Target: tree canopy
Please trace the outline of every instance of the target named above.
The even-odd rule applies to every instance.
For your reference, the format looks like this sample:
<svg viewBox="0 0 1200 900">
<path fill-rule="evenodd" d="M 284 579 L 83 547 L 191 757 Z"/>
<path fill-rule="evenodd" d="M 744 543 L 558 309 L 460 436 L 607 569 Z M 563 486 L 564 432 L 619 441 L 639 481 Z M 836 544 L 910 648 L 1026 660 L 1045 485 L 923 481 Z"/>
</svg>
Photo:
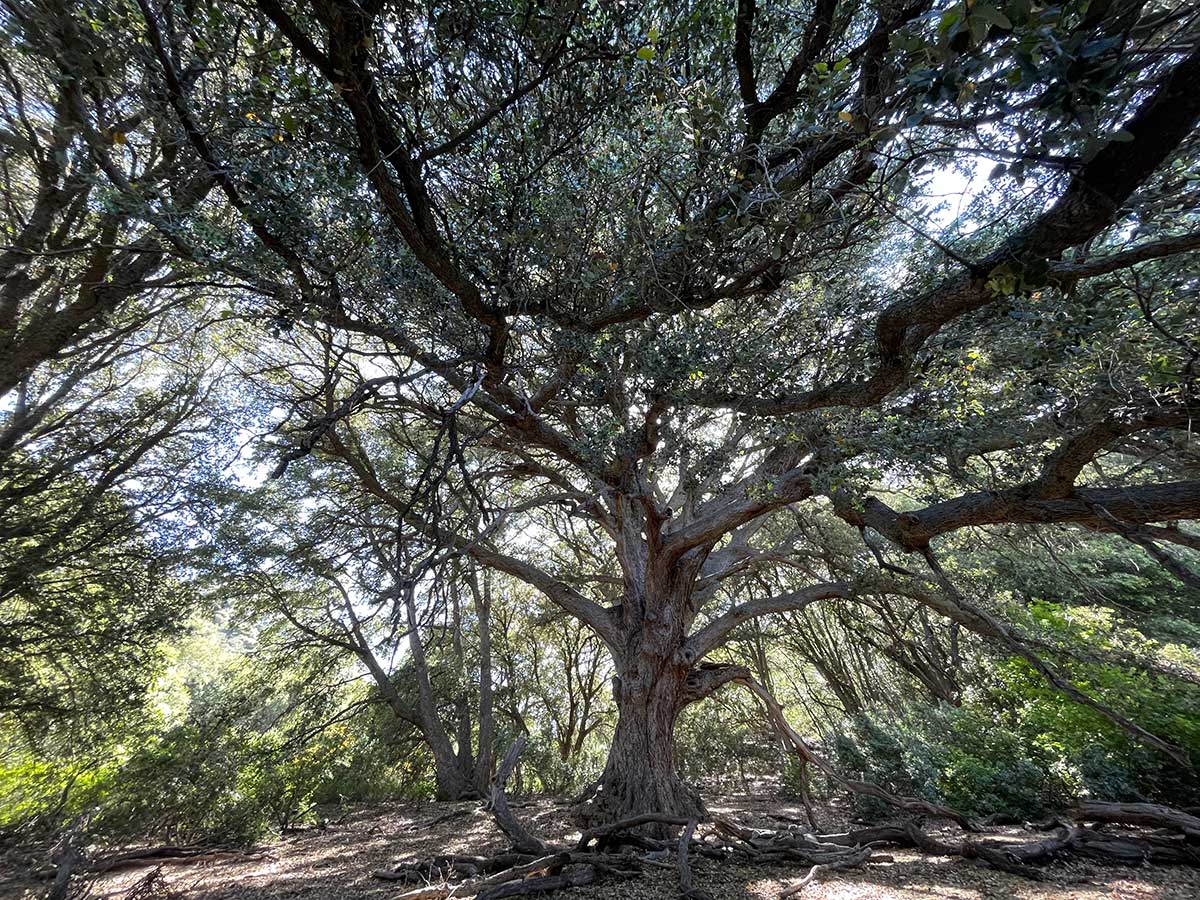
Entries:
<svg viewBox="0 0 1200 900">
<path fill-rule="evenodd" d="M 1184 4 L 1140 0 L 539 2 L 13 1 L 4 3 L 0 160 L 7 237 L 0 260 L 0 617 L 0 714 L 25 723 L 37 711 L 75 722 L 115 690 L 137 708 L 182 634 L 215 617 L 284 670 L 322 673 L 278 688 L 288 710 L 382 703 L 401 732 L 428 752 L 440 797 L 486 793 L 501 733 L 544 726 L 562 765 L 592 750 L 606 760 L 577 811 L 592 826 L 644 813 L 698 817 L 704 805 L 676 766 L 676 739 L 706 740 L 689 706 L 727 704 L 734 685 L 769 712 L 803 706 L 813 733 L 832 724 L 813 698 L 852 718 L 897 698 L 893 678 L 937 710 L 1018 692 L 1033 710 L 1069 710 L 1163 771 L 1190 772 L 1196 706 L 1198 450 L 1200 12 Z M 1147 681 L 1168 687 L 1161 709 L 1138 705 Z M 783 669 L 821 686 L 783 695 Z M 335 686 L 342 677 L 370 685 L 351 697 Z M 309 742 L 301 716 L 286 740 Z"/>
</svg>

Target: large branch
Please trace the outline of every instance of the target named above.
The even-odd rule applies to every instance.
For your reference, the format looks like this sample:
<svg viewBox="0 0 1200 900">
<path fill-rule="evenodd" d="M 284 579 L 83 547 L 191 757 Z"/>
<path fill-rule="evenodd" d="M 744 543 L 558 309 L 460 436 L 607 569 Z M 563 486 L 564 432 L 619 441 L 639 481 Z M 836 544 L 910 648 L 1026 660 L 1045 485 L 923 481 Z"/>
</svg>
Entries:
<svg viewBox="0 0 1200 900">
<path fill-rule="evenodd" d="M 368 463 L 360 458 L 336 438 L 333 442 L 333 451 L 355 474 L 366 491 L 392 508 L 403 518 L 404 524 L 436 544 L 453 552 L 469 555 L 484 565 L 514 576 L 540 591 L 554 603 L 592 628 L 611 648 L 620 644 L 613 620 L 603 608 L 537 566 L 496 550 L 481 536 L 465 536 L 427 521 L 413 510 L 411 504 L 384 485 Z M 535 499 L 508 510 L 515 511 L 533 508 L 542 501 Z M 489 532 L 499 527 L 498 519 L 489 527 Z"/>
<path fill-rule="evenodd" d="M 756 13 L 756 0 L 738 0 L 735 19 L 734 58 L 740 92 L 747 115 L 758 103 L 756 75 L 752 52 L 751 41 L 753 24 Z"/>
<path fill-rule="evenodd" d="M 303 260 L 288 243 L 279 238 L 268 226 L 253 204 L 248 201 L 227 167 L 222 164 L 211 145 L 205 132 L 194 118 L 189 107 L 183 80 L 165 46 L 157 17 L 147 0 L 137 0 L 146 24 L 146 32 L 163 75 L 168 99 L 191 145 L 203 162 L 208 173 L 261 243 L 283 261 L 304 293 L 311 293 L 312 287 Z"/>
<path fill-rule="evenodd" d="M 779 82 L 764 101 L 758 102 L 756 92 L 751 99 L 743 88 L 743 99 L 746 104 L 747 130 L 746 143 L 751 146 L 757 143 L 772 121 L 795 106 L 801 95 L 799 90 L 802 80 L 811 70 L 814 64 L 829 44 L 833 31 L 833 19 L 837 6 L 837 0 L 817 0 L 804 34 L 800 51 L 793 56 Z M 881 14 L 871 35 L 878 31 L 886 33 L 896 20 Z M 751 23 L 753 18 L 753 5 L 750 4 L 749 20 L 745 27 L 746 59 L 750 58 L 749 44 Z M 741 4 L 739 4 L 739 20 L 741 17 Z M 742 67 L 739 59 L 739 76 Z"/>
<path fill-rule="evenodd" d="M 875 498 L 868 498 L 861 508 L 854 508 L 844 499 L 834 498 L 838 514 L 851 524 L 873 528 L 907 551 L 918 551 L 928 546 L 933 537 L 965 527 L 992 524 L 1076 524 L 1107 532 L 1112 528 L 1099 509 L 1124 522 L 1138 524 L 1200 518 L 1200 481 L 1179 482 L 1117 488 L 1076 488 L 1069 496 L 1047 499 L 1031 498 L 1024 488 L 974 492 L 915 511 L 899 513 Z"/>
<path fill-rule="evenodd" d="M 1111 140 L 1073 176 L 1064 192 L 1048 210 L 967 271 L 948 278 L 924 294 L 894 302 L 885 309 L 877 321 L 874 336 L 876 368 L 867 378 L 852 377 L 798 393 L 759 397 L 730 393 L 714 393 L 692 398 L 703 405 L 733 408 L 744 414 L 779 416 L 834 406 L 861 408 L 876 404 L 904 382 L 916 352 L 947 323 L 1002 299 L 1004 295 L 988 285 L 994 271 L 1005 264 L 1017 271 L 1056 258 L 1064 251 L 1087 242 L 1118 221 L 1124 204 L 1191 133 L 1200 119 L 1200 93 L 1193 88 L 1200 79 L 1200 51 L 1198 47 L 1168 73 L 1156 91 L 1146 99 L 1124 127 L 1124 140 Z M 1138 260 L 1130 255 L 1126 260 L 1131 265 Z"/>
<path fill-rule="evenodd" d="M 833 497 L 836 514 L 855 527 L 871 527 L 907 551 L 923 550 L 936 535 L 974 525 L 1009 523 L 1045 524 L 1074 523 L 1109 531 L 1117 523 L 1142 524 L 1150 522 L 1200 518 L 1200 482 L 1138 485 L 1121 488 L 1074 488 L 1074 483 L 1082 469 L 1101 453 L 1129 435 L 1155 428 L 1190 428 L 1197 412 L 1193 407 L 1184 405 L 1156 408 L 1136 414 L 1113 414 L 1067 436 L 1045 459 L 1037 479 L 1000 490 L 973 492 L 911 512 L 899 513 L 876 498 L 867 498 L 860 507 L 847 496 L 836 492 Z"/>
<path fill-rule="evenodd" d="M 572 465 L 599 487 L 603 486 L 605 475 L 603 468 L 591 462 L 586 452 L 578 443 L 549 424 L 544 417 L 534 411 L 529 399 L 507 384 L 495 379 L 489 379 L 469 397 L 471 404 L 496 420 L 518 441 L 548 450 L 558 458 Z M 452 363 L 427 350 L 415 339 L 399 329 L 382 323 L 367 322 L 348 315 L 335 302 L 327 302 L 321 313 L 321 320 L 333 327 L 384 341 L 440 377 L 455 390 L 467 391 L 472 380 Z"/>
<path fill-rule="evenodd" d="M 1064 261 L 1053 264 L 1050 268 L 1049 277 L 1052 283 L 1067 285 L 1084 278 L 1096 277 L 1129 268 L 1140 263 L 1200 249 L 1200 231 L 1147 242 L 1119 252 L 1080 261 Z"/>
<path fill-rule="evenodd" d="M 485 302 L 478 287 L 463 274 L 448 250 L 435 223 L 431 200 L 408 148 L 396 132 L 371 71 L 367 69 L 370 20 L 356 4 L 330 0 L 314 5 L 329 34 L 328 58 L 338 76 L 332 83 L 350 113 L 358 140 L 358 153 L 362 169 L 387 215 L 417 259 L 459 301 L 466 312 L 489 329 L 493 354 L 501 348 L 507 329 L 501 317 Z M 263 10 L 287 34 L 297 30 L 274 4 L 267 3 Z M 292 44 L 327 76 L 325 58 L 313 56 L 313 42 Z"/>
<path fill-rule="evenodd" d="M 732 631 L 740 625 L 754 618 L 774 613 L 802 610 L 816 602 L 827 599 L 848 599 L 854 596 L 854 586 L 848 582 L 830 582 L 771 597 L 738 604 L 689 637 L 680 652 L 683 661 L 691 664 L 719 646 Z"/>
<path fill-rule="evenodd" d="M 514 576 L 536 588 L 555 604 L 593 629 L 611 649 L 621 646 L 621 638 L 613 619 L 602 607 L 536 566 L 479 544 L 469 551 L 471 556 L 488 567 Z"/>
<path fill-rule="evenodd" d="M 800 448 L 787 447 L 771 455 L 749 476 L 725 489 L 715 498 L 702 505 L 688 520 L 667 533 L 662 547 L 668 558 L 677 558 L 692 548 L 712 544 L 729 532 L 771 511 L 815 495 L 814 477 L 816 473 L 815 453 L 802 453 Z"/>
</svg>

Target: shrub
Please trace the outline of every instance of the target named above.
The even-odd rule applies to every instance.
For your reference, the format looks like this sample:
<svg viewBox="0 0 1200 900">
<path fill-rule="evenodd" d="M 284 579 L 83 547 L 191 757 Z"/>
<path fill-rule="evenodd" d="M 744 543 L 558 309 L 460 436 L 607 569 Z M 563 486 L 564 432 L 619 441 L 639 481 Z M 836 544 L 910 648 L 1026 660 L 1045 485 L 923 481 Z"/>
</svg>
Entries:
<svg viewBox="0 0 1200 900">
<path fill-rule="evenodd" d="M 943 706 L 905 710 L 877 709 L 844 720 L 826 739 L 838 771 L 845 776 L 871 781 L 901 795 L 947 804 L 974 818 L 998 813 L 1019 818 L 1044 814 L 1053 778 L 1045 761 L 1032 758 L 1017 735 L 998 720 L 985 708 L 978 706 Z M 855 796 L 855 813 L 870 820 L 894 814 L 894 809 L 874 798 Z"/>
</svg>

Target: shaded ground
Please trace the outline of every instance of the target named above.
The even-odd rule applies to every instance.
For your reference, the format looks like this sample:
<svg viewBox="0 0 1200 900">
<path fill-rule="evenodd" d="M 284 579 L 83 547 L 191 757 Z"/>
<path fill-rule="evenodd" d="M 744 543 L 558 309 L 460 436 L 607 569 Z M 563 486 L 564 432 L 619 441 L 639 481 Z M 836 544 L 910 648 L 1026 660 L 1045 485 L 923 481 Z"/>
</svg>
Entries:
<svg viewBox="0 0 1200 900">
<path fill-rule="evenodd" d="M 238 900 L 323 900 L 327 898 L 394 898 L 408 888 L 371 878 L 371 870 L 439 853 L 460 852 L 480 853 L 504 848 L 505 842 L 488 815 L 472 804 L 396 803 L 357 808 L 322 831 L 311 830 L 264 844 L 252 855 L 162 865 L 168 887 L 189 898 L 234 898 Z M 924 857 L 910 851 L 886 849 L 895 862 L 825 874 L 798 895 L 803 900 L 982 900 L 1193 900 L 1200 897 L 1200 870 L 1179 868 L 1141 867 L 1105 867 L 1088 864 L 1059 865 L 1043 870 L 1048 881 L 1038 882 L 999 872 L 965 860 Z M 693 858 L 697 884 L 718 900 L 763 900 L 776 897 L 805 872 L 789 866 L 738 866 Z M 678 900 L 678 887 L 673 866 L 649 869 L 638 881 L 601 883 L 571 892 L 581 900 Z M 803 818 L 801 809 L 777 802 L 736 797 L 709 804 L 714 813 L 728 814 L 754 827 L 778 827 L 776 816 Z M 573 832 L 564 805 L 547 800 L 513 804 L 515 810 L 542 838 L 566 840 Z M 91 899 L 116 900 L 154 867 L 148 866 L 98 877 L 91 886 Z M 48 883 L 8 874 L 0 886 L 1 900 L 44 896 Z M 821 827 L 833 831 L 846 825 L 828 811 Z M 1028 836 L 1018 829 L 994 829 L 995 835 Z"/>
</svg>

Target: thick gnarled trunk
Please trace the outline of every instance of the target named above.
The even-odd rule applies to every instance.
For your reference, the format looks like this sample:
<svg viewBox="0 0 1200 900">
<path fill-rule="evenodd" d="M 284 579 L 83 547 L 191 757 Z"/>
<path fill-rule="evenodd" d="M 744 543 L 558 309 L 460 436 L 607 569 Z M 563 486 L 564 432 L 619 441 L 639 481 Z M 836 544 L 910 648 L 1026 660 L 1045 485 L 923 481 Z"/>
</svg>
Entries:
<svg viewBox="0 0 1200 900">
<path fill-rule="evenodd" d="M 614 686 L 619 718 L 604 771 L 596 791 L 576 811 L 578 821 L 590 827 L 645 813 L 685 816 L 703 815 L 704 807 L 699 795 L 679 777 L 675 763 L 674 730 L 677 717 L 688 701 L 687 667 L 668 659 L 642 657 L 638 665 L 620 670 Z"/>
<path fill-rule="evenodd" d="M 693 593 L 706 553 L 693 553 L 681 557 L 664 554 L 658 537 L 664 519 L 649 520 L 642 505 L 616 502 L 617 519 L 623 524 L 616 544 L 624 581 L 624 601 L 610 611 L 613 628 L 608 640 L 616 671 L 614 693 L 619 719 L 603 773 L 590 798 L 576 808 L 576 819 L 587 828 L 650 813 L 683 818 L 703 816 L 705 809 L 699 794 L 681 779 L 676 769 L 674 732 L 677 719 L 685 706 L 708 693 L 699 683 L 695 655 L 683 652 L 695 611 Z"/>
</svg>

